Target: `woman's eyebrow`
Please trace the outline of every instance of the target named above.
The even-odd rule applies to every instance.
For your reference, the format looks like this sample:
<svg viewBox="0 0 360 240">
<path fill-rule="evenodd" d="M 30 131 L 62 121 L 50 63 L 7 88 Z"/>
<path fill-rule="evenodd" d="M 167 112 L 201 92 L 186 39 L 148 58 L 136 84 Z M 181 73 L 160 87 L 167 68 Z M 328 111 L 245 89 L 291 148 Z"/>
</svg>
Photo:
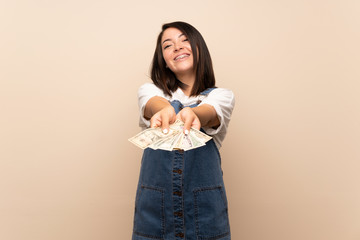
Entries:
<svg viewBox="0 0 360 240">
<path fill-rule="evenodd" d="M 171 41 L 171 39 L 167 39 L 163 41 L 162 44 L 163 44 L 167 41 Z"/>
<path fill-rule="evenodd" d="M 167 41 L 171 41 L 171 39 L 166 39 L 161 43 L 163 44 Z M 185 36 L 185 34 L 181 33 L 183 34 L 181 34 L 177 37 L 179 38 L 183 36 Z"/>
</svg>

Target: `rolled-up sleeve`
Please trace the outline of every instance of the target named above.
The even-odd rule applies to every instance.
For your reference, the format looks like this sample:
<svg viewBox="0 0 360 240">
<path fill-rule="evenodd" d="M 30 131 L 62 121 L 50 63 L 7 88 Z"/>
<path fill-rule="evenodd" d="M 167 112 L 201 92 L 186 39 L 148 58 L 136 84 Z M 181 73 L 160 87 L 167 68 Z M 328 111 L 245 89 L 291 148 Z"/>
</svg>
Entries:
<svg viewBox="0 0 360 240">
<path fill-rule="evenodd" d="M 156 96 L 160 96 L 165 98 L 165 96 L 161 89 L 157 87 L 152 83 L 144 83 L 138 90 L 138 103 L 140 115 L 139 122 L 139 126 L 143 128 L 146 128 L 150 126 L 150 121 L 145 118 L 144 115 L 145 107 L 147 103 L 152 97 Z"/>
<path fill-rule="evenodd" d="M 207 134 L 212 135 L 216 135 L 215 142 L 216 140 L 217 145 L 221 145 L 221 143 L 225 137 L 232 113 L 235 103 L 235 98 L 233 93 L 230 89 L 218 88 L 210 92 L 208 96 L 202 101 L 200 105 L 204 104 L 208 104 L 214 107 L 220 122 L 220 126 L 215 129 L 214 128 L 206 127 L 203 128 Z"/>
</svg>

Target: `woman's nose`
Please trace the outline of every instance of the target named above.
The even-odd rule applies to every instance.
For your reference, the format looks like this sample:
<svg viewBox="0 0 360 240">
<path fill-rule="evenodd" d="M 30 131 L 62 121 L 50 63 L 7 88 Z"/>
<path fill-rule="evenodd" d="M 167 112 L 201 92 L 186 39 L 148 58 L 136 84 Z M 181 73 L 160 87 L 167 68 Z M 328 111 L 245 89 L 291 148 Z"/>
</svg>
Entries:
<svg viewBox="0 0 360 240">
<path fill-rule="evenodd" d="M 183 49 L 183 47 L 181 43 L 179 44 L 175 44 L 174 47 L 174 51 L 179 51 L 179 50 Z"/>
</svg>

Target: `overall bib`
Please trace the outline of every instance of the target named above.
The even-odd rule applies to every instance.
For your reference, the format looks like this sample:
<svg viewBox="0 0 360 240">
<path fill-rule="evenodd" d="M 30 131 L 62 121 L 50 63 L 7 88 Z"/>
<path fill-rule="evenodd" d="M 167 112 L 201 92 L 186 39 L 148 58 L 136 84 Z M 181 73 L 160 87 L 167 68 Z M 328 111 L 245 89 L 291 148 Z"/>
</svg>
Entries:
<svg viewBox="0 0 360 240">
<path fill-rule="evenodd" d="M 188 151 L 178 150 L 169 151 L 161 150 L 145 149 L 142 158 L 139 181 L 136 196 L 133 235 L 131 240 L 231 240 L 228 216 L 227 200 L 223 181 L 220 154 L 212 138 L 205 146 Z M 179 101 L 176 100 L 171 103 L 177 113 L 184 107 Z M 200 95 L 206 95 L 213 89 L 207 89 Z M 194 107 L 199 104 L 195 104 L 187 107 Z"/>
</svg>

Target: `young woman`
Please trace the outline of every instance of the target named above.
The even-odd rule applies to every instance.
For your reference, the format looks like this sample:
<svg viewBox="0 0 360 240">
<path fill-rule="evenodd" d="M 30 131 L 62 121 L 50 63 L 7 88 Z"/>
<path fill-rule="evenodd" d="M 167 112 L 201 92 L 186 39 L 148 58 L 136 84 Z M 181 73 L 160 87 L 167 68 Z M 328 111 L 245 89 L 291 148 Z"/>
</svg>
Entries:
<svg viewBox="0 0 360 240">
<path fill-rule="evenodd" d="M 234 94 L 229 90 L 215 87 L 215 79 L 210 55 L 205 42 L 200 33 L 192 26 L 183 22 L 175 22 L 162 25 L 162 30 L 158 37 L 152 64 L 151 75 L 153 82 L 142 85 L 138 92 L 138 96 L 140 111 L 140 126 L 144 128 L 151 127 L 161 127 L 165 135 L 169 130 L 169 126 L 178 119 L 184 121 L 184 134 L 188 134 L 191 128 L 200 129 L 213 137 L 205 146 L 188 151 L 176 150 L 172 151 L 145 149 L 142 161 L 135 205 L 133 240 L 176 239 L 199 240 L 230 240 L 230 229 L 228 217 L 227 199 L 222 175 L 220 154 L 218 150 L 225 136 L 234 105 Z"/>
</svg>

